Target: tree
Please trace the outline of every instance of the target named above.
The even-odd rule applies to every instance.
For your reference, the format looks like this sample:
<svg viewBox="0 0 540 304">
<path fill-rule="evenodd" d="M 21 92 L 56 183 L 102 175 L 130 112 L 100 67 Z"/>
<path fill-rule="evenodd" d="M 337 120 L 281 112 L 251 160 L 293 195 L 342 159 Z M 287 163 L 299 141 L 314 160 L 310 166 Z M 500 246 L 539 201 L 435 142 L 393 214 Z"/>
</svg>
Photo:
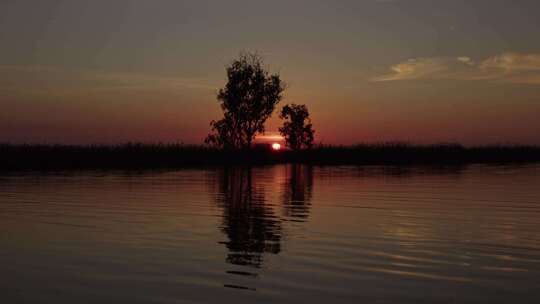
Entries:
<svg viewBox="0 0 540 304">
<path fill-rule="evenodd" d="M 205 142 L 222 148 L 243 149 L 249 148 L 256 134 L 264 132 L 264 124 L 270 116 L 281 99 L 284 86 L 278 74 L 271 74 L 264 68 L 262 59 L 258 54 L 242 53 L 239 58 L 235 60 L 226 68 L 228 81 L 225 87 L 219 90 L 217 97 L 223 111 L 223 119 L 211 122 L 212 132 L 205 140 Z"/>
<path fill-rule="evenodd" d="M 210 124 L 212 127 L 213 134 L 209 134 L 205 140 L 205 143 L 214 145 L 221 148 L 230 149 L 236 147 L 236 143 L 233 125 L 231 119 L 224 118 L 218 121 L 212 120 Z"/>
<path fill-rule="evenodd" d="M 303 105 L 290 104 L 292 105 L 285 105 L 282 109 L 280 116 L 280 118 L 286 120 L 283 125 L 279 130 L 281 134 L 285 139 L 288 147 L 294 150 L 298 150 L 304 148 L 311 148 L 315 131 L 313 130 L 307 107 Z"/>
</svg>

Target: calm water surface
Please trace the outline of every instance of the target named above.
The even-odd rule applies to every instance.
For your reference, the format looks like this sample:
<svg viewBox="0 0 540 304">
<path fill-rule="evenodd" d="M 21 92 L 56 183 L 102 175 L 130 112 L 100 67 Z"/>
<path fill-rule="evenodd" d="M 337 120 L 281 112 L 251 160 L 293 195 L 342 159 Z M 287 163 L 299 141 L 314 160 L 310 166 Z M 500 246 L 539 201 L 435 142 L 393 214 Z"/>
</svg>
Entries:
<svg viewBox="0 0 540 304">
<path fill-rule="evenodd" d="M 266 303 L 540 303 L 540 166 L 475 166 L 444 168 L 324 167 L 284 165 L 258 168 L 225 168 L 136 173 L 114 172 L 87 172 L 43 174 L 12 174 L 0 176 L 0 303 Z"/>
</svg>

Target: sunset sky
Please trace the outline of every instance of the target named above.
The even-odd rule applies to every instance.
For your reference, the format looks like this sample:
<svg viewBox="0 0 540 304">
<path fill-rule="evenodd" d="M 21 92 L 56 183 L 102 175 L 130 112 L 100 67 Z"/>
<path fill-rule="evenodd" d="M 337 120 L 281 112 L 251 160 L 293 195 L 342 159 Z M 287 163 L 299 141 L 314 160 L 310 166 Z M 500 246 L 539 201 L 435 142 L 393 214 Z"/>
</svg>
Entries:
<svg viewBox="0 0 540 304">
<path fill-rule="evenodd" d="M 0 8 L 0 142 L 76 143 L 169 142 L 201 143 L 208 132 L 210 120 L 220 118 L 221 111 L 215 97 L 217 90 L 226 83 L 225 66 L 242 51 L 259 51 L 271 71 L 279 73 L 288 86 L 280 106 L 290 103 L 306 104 L 310 109 L 316 134 L 315 142 L 349 144 L 362 142 L 405 141 L 416 143 L 458 142 L 469 145 L 500 143 L 540 144 L 540 0 L 457 0 L 243 1 L 46 0 L 1 0 Z M 275 132 L 280 124 L 277 111 L 267 125 L 267 131 Z"/>
</svg>

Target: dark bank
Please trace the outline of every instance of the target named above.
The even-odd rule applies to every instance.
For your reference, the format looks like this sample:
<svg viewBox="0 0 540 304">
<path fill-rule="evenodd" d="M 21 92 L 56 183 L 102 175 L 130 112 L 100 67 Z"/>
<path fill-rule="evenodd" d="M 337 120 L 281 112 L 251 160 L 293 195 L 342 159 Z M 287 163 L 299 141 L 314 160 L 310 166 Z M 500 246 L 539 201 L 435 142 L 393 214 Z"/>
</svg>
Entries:
<svg viewBox="0 0 540 304">
<path fill-rule="evenodd" d="M 393 165 L 426 164 L 432 165 L 486 163 L 534 163 L 540 161 L 540 146 L 500 146 L 466 147 L 457 144 L 445 145 L 369 144 L 350 146 L 316 146 L 310 149 L 296 151 L 290 150 L 275 151 L 264 146 L 240 150 L 226 150 L 202 146 L 195 146 L 176 144 L 129 144 L 109 146 L 104 145 L 86 146 L 60 145 L 20 145 L 2 144 L 0 148 L 0 170 L 43 170 L 95 168 L 108 169 L 176 168 L 190 166 L 205 166 L 235 164 L 249 164 L 258 165 L 288 163 L 297 163 L 319 165 Z"/>
</svg>

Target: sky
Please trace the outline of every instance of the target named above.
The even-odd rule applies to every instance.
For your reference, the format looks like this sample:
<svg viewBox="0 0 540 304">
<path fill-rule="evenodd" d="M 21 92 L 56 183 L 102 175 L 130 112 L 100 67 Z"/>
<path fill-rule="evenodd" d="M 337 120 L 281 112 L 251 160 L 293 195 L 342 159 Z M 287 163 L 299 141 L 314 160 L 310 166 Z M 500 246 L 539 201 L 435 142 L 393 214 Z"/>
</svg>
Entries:
<svg viewBox="0 0 540 304">
<path fill-rule="evenodd" d="M 178 142 L 200 144 L 209 131 L 209 122 L 222 116 L 215 94 L 226 82 L 225 66 L 243 51 L 257 52 L 262 55 L 269 70 L 279 74 L 288 85 L 278 109 L 288 103 L 306 104 L 310 111 L 317 143 L 338 144 L 397 141 L 425 144 L 447 142 L 458 142 L 467 145 L 506 144 L 540 144 L 540 0 L 354 0 L 347 1 L 297 0 L 250 1 L 114 0 L 1 0 L 0 8 L 0 142 L 28 143 L 106 144 L 128 142 Z M 281 123 L 276 112 L 267 123 L 268 134 L 274 135 Z"/>
</svg>

